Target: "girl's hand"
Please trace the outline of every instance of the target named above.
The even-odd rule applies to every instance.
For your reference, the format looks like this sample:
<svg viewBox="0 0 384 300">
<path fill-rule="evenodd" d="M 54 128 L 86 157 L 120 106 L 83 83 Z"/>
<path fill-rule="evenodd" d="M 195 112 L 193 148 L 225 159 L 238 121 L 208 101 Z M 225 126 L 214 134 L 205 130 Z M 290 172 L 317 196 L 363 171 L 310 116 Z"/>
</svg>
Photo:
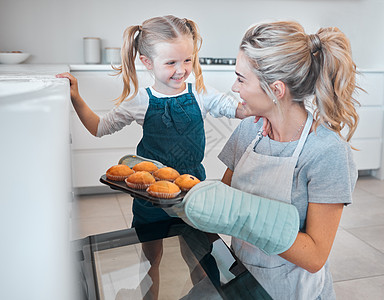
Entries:
<svg viewBox="0 0 384 300">
<path fill-rule="evenodd" d="M 245 110 L 242 104 L 240 102 L 237 107 L 235 117 L 241 119 L 243 119 L 247 117 Z M 269 120 L 264 117 L 263 118 L 263 133 L 262 131 L 263 136 L 267 136 L 270 133 L 271 129 L 271 125 L 269 121 Z M 256 115 L 254 122 L 255 123 L 257 123 L 261 117 L 257 116 Z"/>
<path fill-rule="evenodd" d="M 262 126 L 263 130 L 262 135 L 265 137 L 266 136 L 270 133 L 271 129 L 271 125 L 268 119 L 264 117 L 263 118 L 263 128 Z M 254 122 L 255 123 L 257 123 L 261 117 L 256 116 Z"/>
<path fill-rule="evenodd" d="M 80 97 L 80 95 L 78 89 L 78 83 L 76 78 L 71 74 L 67 72 L 59 74 L 58 75 L 57 73 L 56 78 L 65 78 L 69 79 L 70 83 L 70 93 L 72 101 L 75 101 L 79 99 Z"/>
<path fill-rule="evenodd" d="M 78 84 L 77 80 L 74 76 L 67 72 L 65 73 L 57 74 L 56 77 L 59 78 L 65 78 L 69 79 L 70 83 L 70 94 L 73 106 L 80 119 L 83 124 L 92 135 L 96 136 L 100 119 L 98 115 L 92 111 L 82 98 L 80 96 L 78 89 Z"/>
<path fill-rule="evenodd" d="M 243 103 L 239 103 L 236 110 L 235 117 L 241 119 L 243 119 L 247 117 L 246 113 L 245 115 L 245 110 L 242 104 Z"/>
</svg>

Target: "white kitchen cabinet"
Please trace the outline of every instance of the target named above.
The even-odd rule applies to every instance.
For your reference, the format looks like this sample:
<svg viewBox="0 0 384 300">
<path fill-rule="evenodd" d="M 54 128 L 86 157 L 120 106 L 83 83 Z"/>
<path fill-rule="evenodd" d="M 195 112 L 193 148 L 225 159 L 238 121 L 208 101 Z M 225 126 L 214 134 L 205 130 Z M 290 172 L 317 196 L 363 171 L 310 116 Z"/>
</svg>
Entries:
<svg viewBox="0 0 384 300">
<path fill-rule="evenodd" d="M 355 96 L 361 105 L 357 110 L 359 114 L 360 120 L 356 131 L 352 139 L 351 144 L 359 151 L 353 151 L 355 161 L 359 170 L 372 170 L 373 175 L 374 175 L 381 179 L 384 179 L 383 169 L 384 169 L 383 153 L 384 119 L 384 72 L 375 72 L 363 71 L 357 78 L 358 83 L 366 92 L 360 92 Z"/>
<path fill-rule="evenodd" d="M 95 192 L 105 190 L 104 186 L 99 181 L 100 176 L 111 166 L 118 163 L 119 158 L 129 153 L 135 153 L 136 146 L 141 137 L 141 126 L 135 123 L 114 134 L 99 138 L 95 137 L 89 133 L 80 121 L 76 113 L 72 107 L 70 119 L 71 123 L 72 147 L 72 160 L 73 182 L 74 186 L 80 193 Z M 113 100 L 119 96 L 122 90 L 122 83 L 121 78 L 114 76 L 113 69 L 107 69 L 96 71 L 72 71 L 72 73 L 78 80 L 80 94 L 95 113 L 102 115 L 109 111 L 115 105 Z"/>
<path fill-rule="evenodd" d="M 120 158 L 127 154 L 134 154 L 142 135 L 142 127 L 135 123 L 125 127 L 122 131 L 100 138 L 96 138 L 89 133 L 80 122 L 72 108 L 71 115 L 71 122 L 73 161 L 73 175 L 74 185 L 80 193 L 103 191 L 110 189 L 98 182 L 99 178 L 111 166 L 117 163 Z M 375 176 L 384 180 L 383 144 L 384 106 L 384 73 L 364 71 L 358 78 L 358 82 L 368 93 L 359 92 L 356 97 L 362 105 L 358 109 L 360 120 L 358 127 L 352 140 L 352 145 L 360 151 L 353 151 L 358 169 L 372 171 Z M 110 110 L 114 105 L 113 99 L 118 97 L 122 89 L 121 78 L 113 76 L 114 72 L 109 66 L 102 66 L 71 66 L 72 72 L 78 79 L 80 93 L 94 111 L 101 115 Z M 207 172 L 207 179 L 217 179 L 221 178 L 226 168 L 217 157 L 229 137 L 240 121 L 236 119 L 214 118 L 208 115 L 205 121 L 206 137 L 206 152 L 203 162 Z M 233 66 L 203 66 L 204 82 L 222 92 L 229 92 L 236 78 Z M 138 68 L 140 86 L 148 86 L 153 80 L 150 74 L 142 68 Z"/>
</svg>

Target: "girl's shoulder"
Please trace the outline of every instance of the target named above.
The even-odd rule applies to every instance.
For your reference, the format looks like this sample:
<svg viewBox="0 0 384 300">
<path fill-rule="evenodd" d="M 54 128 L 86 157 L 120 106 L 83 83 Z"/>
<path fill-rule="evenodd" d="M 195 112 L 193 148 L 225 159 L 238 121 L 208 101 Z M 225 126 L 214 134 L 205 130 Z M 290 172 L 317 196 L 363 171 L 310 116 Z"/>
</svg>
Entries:
<svg viewBox="0 0 384 300">
<path fill-rule="evenodd" d="M 149 100 L 149 96 L 145 87 L 140 87 L 136 96 L 133 98 L 132 99 L 123 101 L 120 105 L 120 106 L 124 107 L 128 107 L 146 105 L 147 107 Z"/>
</svg>

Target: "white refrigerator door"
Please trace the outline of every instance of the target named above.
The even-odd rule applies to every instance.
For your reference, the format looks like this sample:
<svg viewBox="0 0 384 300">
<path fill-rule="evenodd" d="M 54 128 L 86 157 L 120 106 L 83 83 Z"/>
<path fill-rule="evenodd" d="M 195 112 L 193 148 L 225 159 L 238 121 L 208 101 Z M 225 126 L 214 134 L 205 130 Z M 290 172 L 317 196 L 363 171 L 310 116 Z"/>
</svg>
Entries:
<svg viewBox="0 0 384 300">
<path fill-rule="evenodd" d="M 69 229 L 69 206 L 71 199 L 69 113 L 70 98 L 68 80 L 53 78 L 27 79 L 0 79 L 0 86 L 0 169 L 1 207 L 0 211 L 1 249 L 2 264 L 0 270 L 1 286 L 0 299 L 38 299 L 43 300 L 72 299 L 70 284 Z"/>
</svg>

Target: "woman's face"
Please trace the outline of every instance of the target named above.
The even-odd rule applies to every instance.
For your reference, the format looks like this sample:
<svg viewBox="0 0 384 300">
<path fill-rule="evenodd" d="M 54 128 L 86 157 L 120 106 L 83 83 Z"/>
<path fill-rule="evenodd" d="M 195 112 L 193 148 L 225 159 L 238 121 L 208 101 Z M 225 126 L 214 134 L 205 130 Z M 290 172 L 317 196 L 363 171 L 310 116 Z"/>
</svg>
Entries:
<svg viewBox="0 0 384 300">
<path fill-rule="evenodd" d="M 232 87 L 232 91 L 239 94 L 243 102 L 244 109 L 247 116 L 267 116 L 269 111 L 274 107 L 273 101 L 269 98 L 267 94 L 261 89 L 259 80 L 255 74 L 251 69 L 248 59 L 245 55 L 243 51 L 240 51 L 237 57 L 236 64 L 236 72 L 237 78 L 235 82 Z"/>
</svg>

